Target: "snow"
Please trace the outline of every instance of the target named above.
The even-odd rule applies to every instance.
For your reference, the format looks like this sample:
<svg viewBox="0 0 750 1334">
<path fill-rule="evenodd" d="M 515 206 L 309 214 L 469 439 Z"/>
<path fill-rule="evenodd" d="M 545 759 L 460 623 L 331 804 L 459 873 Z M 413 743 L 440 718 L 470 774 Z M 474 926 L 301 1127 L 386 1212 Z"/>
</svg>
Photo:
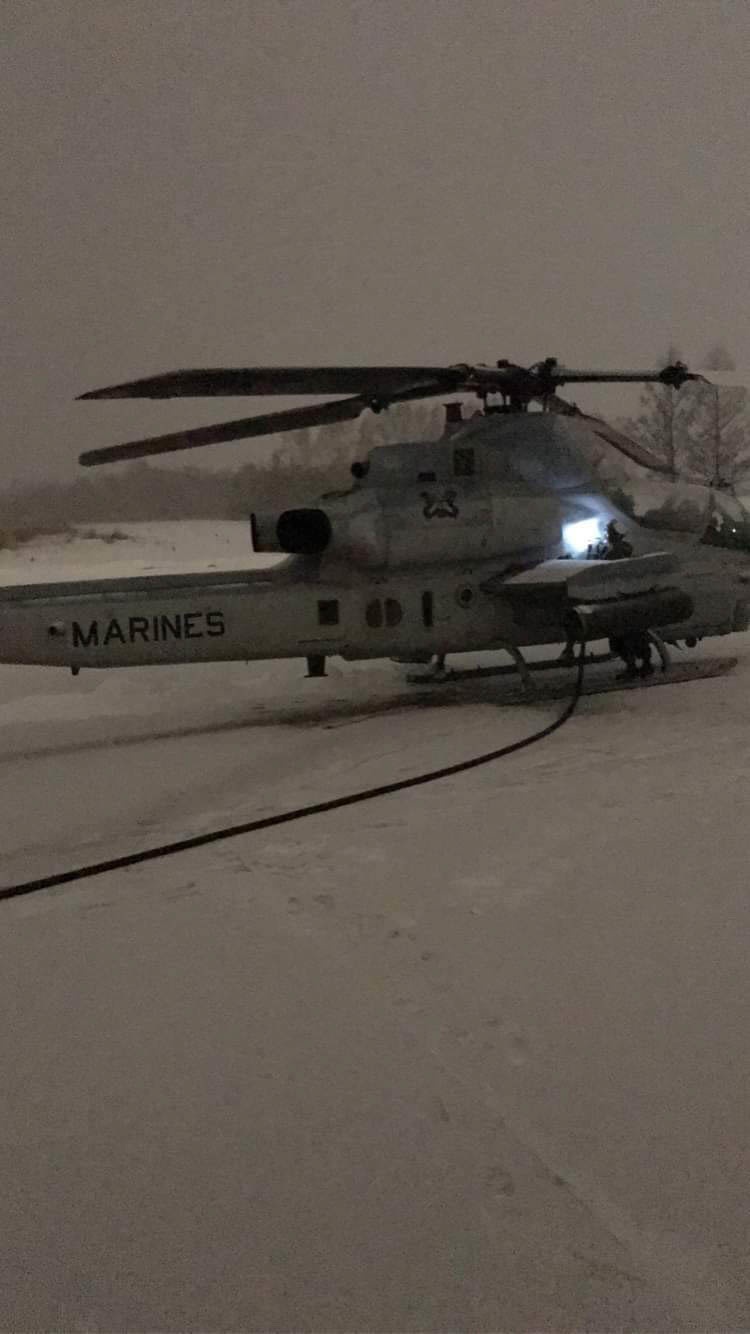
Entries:
<svg viewBox="0 0 750 1334">
<path fill-rule="evenodd" d="M 747 1328 L 750 1316 L 748 1136 L 749 1032 L 747 810 L 750 787 L 750 657 L 741 636 L 707 646 L 741 656 L 734 675 L 717 680 L 586 699 L 560 733 L 508 759 L 432 785 L 0 906 L 2 913 L 0 1134 L 2 1145 L 0 1328 L 80 1330 L 623 1330 Z M 0 775 L 3 816 L 2 884 L 447 764 L 535 731 L 560 705 L 497 709 L 491 682 L 410 704 L 395 666 L 332 663 L 328 679 L 304 681 L 302 663 L 228 664 L 68 674 L 40 668 L 0 668 Z M 2 579 L 25 581 L 37 566 L 112 573 L 112 563 L 212 560 L 210 524 L 128 530 L 133 544 L 81 540 L 3 555 Z M 247 528 L 215 525 L 216 559 L 241 559 Z"/>
<path fill-rule="evenodd" d="M 249 525 L 235 521 L 193 520 L 130 524 L 112 523 L 93 524 L 51 536 L 41 536 L 13 550 L 0 548 L 0 584 L 48 582 L 120 575 L 124 577 L 157 572 L 180 573 L 186 570 L 206 571 L 270 567 L 286 558 L 282 556 L 253 553 Z"/>
</svg>

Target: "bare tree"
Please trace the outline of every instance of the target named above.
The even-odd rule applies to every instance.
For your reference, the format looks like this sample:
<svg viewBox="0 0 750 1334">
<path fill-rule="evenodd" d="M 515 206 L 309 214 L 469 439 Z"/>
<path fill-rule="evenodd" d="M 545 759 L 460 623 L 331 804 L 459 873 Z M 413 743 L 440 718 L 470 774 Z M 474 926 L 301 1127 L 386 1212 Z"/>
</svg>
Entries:
<svg viewBox="0 0 750 1334">
<path fill-rule="evenodd" d="M 750 473 L 750 416 L 747 390 L 740 386 L 726 387 L 709 383 L 690 386 L 687 391 L 693 406 L 690 423 L 687 457 L 691 469 L 711 486 L 732 489 L 746 481 Z M 733 371 L 736 365 L 724 343 L 718 343 L 710 348 L 703 361 L 703 368 L 710 379 L 710 371 Z"/>
<path fill-rule="evenodd" d="M 659 461 L 667 464 L 673 479 L 679 475 L 685 463 L 690 444 L 689 425 L 695 406 L 685 394 L 666 385 L 650 383 L 644 386 L 639 402 L 639 414 L 622 422 L 623 430 L 650 451 Z M 661 367 L 673 364 L 680 359 L 679 349 L 671 344 L 659 362 Z"/>
</svg>

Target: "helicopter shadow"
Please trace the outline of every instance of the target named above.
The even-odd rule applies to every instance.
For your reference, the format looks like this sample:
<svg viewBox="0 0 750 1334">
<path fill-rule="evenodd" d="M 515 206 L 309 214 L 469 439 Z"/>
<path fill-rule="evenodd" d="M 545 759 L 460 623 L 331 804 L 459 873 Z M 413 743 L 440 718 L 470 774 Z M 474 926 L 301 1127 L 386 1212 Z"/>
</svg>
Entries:
<svg viewBox="0 0 750 1334">
<path fill-rule="evenodd" d="M 269 705 L 257 704 L 239 717 L 194 724 L 168 726 L 143 732 L 118 735 L 110 732 L 105 736 L 37 745 L 17 745 L 0 754 L 0 765 L 23 760 L 41 760 L 109 750 L 123 750 L 148 744 L 194 738 L 228 735 L 257 728 L 275 727 L 332 730 L 395 714 L 452 708 L 467 704 L 494 704 L 510 702 L 499 698 L 497 689 L 493 692 L 487 683 L 462 682 L 458 683 L 447 682 L 437 685 L 424 684 L 399 691 L 393 695 L 364 702 L 350 697 Z"/>
</svg>

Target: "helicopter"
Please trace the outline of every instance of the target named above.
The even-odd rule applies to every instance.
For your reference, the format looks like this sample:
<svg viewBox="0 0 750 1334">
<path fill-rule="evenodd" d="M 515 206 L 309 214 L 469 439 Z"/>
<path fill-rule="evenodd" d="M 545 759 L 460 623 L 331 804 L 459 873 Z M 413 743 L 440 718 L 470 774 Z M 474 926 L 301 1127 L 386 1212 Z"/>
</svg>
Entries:
<svg viewBox="0 0 750 1334">
<path fill-rule="evenodd" d="M 656 382 L 674 389 L 705 378 L 678 362 L 655 371 L 571 370 L 550 357 L 526 367 L 504 360 L 488 364 L 183 369 L 84 393 L 81 399 L 338 395 L 329 401 L 92 450 L 79 457 L 87 467 L 347 421 L 424 398 L 447 397 L 444 432 L 438 440 L 379 445 L 351 467 L 351 485 L 296 507 L 249 516 L 252 550 L 281 557 L 274 568 L 142 575 L 12 586 L 0 589 L 0 662 L 95 668 L 215 661 L 300 658 L 311 678 L 325 675 L 327 658 L 384 659 L 428 669 L 417 680 L 444 678 L 446 655 L 505 650 L 530 690 L 533 667 L 524 652 L 543 646 L 651 635 L 668 668 L 670 643 L 694 647 L 700 638 L 746 630 L 750 624 L 750 517 L 736 498 L 722 489 L 675 478 L 645 447 L 557 394 L 565 384 Z M 626 558 L 605 550 L 608 531 L 627 540 Z M 459 395 L 476 397 L 480 406 L 467 416 Z"/>
</svg>

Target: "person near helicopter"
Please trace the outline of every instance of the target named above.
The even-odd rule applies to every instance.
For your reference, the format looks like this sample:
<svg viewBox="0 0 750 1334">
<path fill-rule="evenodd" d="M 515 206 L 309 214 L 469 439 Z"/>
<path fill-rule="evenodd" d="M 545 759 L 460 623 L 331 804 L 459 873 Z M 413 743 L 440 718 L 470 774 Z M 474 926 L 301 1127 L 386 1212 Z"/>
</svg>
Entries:
<svg viewBox="0 0 750 1334">
<path fill-rule="evenodd" d="M 618 674 L 618 679 L 633 679 L 638 676 L 645 677 L 653 674 L 652 651 L 651 641 L 647 630 L 618 636 L 611 637 L 609 641 L 611 652 L 620 657 L 625 664 L 625 670 Z M 633 547 L 619 529 L 615 521 L 611 520 L 607 525 L 605 549 L 602 558 L 606 560 L 616 560 L 630 558 L 633 554 Z"/>
<path fill-rule="evenodd" d="M 616 521 L 610 520 L 606 528 L 606 539 L 603 545 L 603 551 L 602 558 L 606 560 L 612 560 L 630 558 L 633 554 L 633 548 L 624 535 L 618 528 Z"/>
<path fill-rule="evenodd" d="M 609 644 L 611 653 L 621 658 L 625 665 L 625 670 L 618 675 L 618 679 L 633 679 L 638 676 L 646 677 L 653 674 L 652 647 L 648 632 L 644 631 L 610 637 Z M 610 520 L 607 525 L 605 538 L 587 551 L 587 558 L 610 560 L 628 559 L 633 556 L 633 547 L 618 527 L 615 520 Z M 569 634 L 560 662 L 570 666 L 574 660 L 575 635 Z"/>
</svg>

